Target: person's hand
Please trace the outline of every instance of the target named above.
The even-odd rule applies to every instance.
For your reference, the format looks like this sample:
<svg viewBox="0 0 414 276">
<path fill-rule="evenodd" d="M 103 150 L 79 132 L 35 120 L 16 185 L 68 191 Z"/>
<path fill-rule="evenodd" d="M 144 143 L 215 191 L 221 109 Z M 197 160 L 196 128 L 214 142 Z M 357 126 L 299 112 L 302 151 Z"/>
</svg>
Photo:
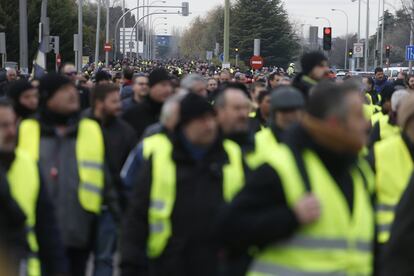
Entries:
<svg viewBox="0 0 414 276">
<path fill-rule="evenodd" d="M 319 200 L 312 194 L 307 194 L 299 200 L 294 207 L 294 212 L 300 224 L 305 225 L 309 224 L 317 220 L 320 216 L 321 212 Z"/>
</svg>

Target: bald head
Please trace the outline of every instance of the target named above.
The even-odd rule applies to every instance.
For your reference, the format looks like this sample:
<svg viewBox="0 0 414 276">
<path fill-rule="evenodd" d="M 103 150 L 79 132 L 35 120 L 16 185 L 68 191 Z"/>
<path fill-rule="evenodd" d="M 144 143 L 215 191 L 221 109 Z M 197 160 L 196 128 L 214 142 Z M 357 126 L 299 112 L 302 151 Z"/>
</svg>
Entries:
<svg viewBox="0 0 414 276">
<path fill-rule="evenodd" d="M 11 68 L 7 69 L 7 71 L 6 76 L 8 81 L 11 82 L 16 80 L 17 78 L 17 73 L 15 69 Z"/>
</svg>

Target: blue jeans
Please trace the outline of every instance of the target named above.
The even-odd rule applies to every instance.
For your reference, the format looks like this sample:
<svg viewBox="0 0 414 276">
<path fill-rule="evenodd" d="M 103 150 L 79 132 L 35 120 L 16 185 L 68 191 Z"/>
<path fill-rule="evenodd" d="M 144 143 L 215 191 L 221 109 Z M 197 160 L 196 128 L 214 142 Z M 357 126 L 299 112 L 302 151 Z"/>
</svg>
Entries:
<svg viewBox="0 0 414 276">
<path fill-rule="evenodd" d="M 107 210 L 103 210 L 98 220 L 96 240 L 94 250 L 94 276 L 113 276 L 113 258 L 116 247 L 117 233 L 116 225 L 111 213 Z"/>
</svg>

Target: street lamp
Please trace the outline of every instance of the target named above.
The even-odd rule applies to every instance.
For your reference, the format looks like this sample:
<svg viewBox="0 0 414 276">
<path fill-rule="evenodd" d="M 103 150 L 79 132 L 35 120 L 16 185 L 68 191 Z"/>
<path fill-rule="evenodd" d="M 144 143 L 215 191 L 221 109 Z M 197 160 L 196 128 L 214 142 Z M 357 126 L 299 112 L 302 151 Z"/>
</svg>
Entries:
<svg viewBox="0 0 414 276">
<path fill-rule="evenodd" d="M 146 38 L 147 43 L 144 52 L 146 52 L 146 56 L 149 57 L 150 45 L 149 47 L 150 33 L 150 24 L 151 16 L 148 16 L 146 19 L 147 22 L 146 27 L 147 25 Z M 150 6 L 152 6 L 156 4 L 164 4 L 167 2 L 165 1 L 157 0 L 150 2 L 150 0 L 147 0 L 148 5 L 147 6 L 147 15 L 151 14 L 150 13 Z"/>
<path fill-rule="evenodd" d="M 330 9 L 334 12 L 340 12 L 344 14 L 346 18 L 346 28 L 345 45 L 345 50 L 344 69 L 347 69 L 347 64 L 348 56 L 347 58 L 348 45 L 349 23 L 349 19 L 348 15 L 344 10 L 338 9 Z"/>
<path fill-rule="evenodd" d="M 316 20 L 322 20 L 320 19 L 325 20 L 328 22 L 328 26 L 331 27 L 332 25 L 329 19 L 325 17 L 315 17 Z"/>
</svg>

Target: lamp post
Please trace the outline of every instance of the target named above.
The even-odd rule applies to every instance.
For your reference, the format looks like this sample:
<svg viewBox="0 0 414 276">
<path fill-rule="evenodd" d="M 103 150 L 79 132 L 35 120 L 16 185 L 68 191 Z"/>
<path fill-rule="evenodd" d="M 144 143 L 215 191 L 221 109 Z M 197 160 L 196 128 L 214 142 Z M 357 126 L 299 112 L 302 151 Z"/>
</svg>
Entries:
<svg viewBox="0 0 414 276">
<path fill-rule="evenodd" d="M 77 67 L 78 72 L 81 72 L 82 70 L 83 49 L 83 0 L 78 0 L 78 69 Z"/>
<path fill-rule="evenodd" d="M 151 16 L 149 16 L 146 18 L 147 24 L 147 37 L 146 54 L 149 59 L 150 57 L 150 28 L 151 28 L 150 24 L 151 20 Z M 154 0 L 156 1 L 149 2 L 149 0 L 148 1 L 147 14 L 150 14 L 150 7 L 154 5 L 159 3 L 161 4 L 165 4 L 166 2 L 167 1 L 158 0 Z"/>
<path fill-rule="evenodd" d="M 348 57 L 347 53 L 348 49 L 348 43 L 349 25 L 349 19 L 348 15 L 344 10 L 338 9 L 332 9 L 333 12 L 338 11 L 336 12 L 340 12 L 344 14 L 346 18 L 346 28 L 345 45 L 345 54 L 344 65 L 344 69 L 347 69 L 347 63 Z"/>
<path fill-rule="evenodd" d="M 328 18 L 324 17 L 315 17 L 316 20 L 326 20 L 328 22 L 328 26 L 331 27 L 332 26 L 331 22 Z"/>
<path fill-rule="evenodd" d="M 99 54 L 99 50 L 100 44 L 99 46 L 100 34 L 100 26 L 101 8 L 101 0 L 97 0 L 97 21 L 96 36 L 95 53 L 95 71 L 98 67 Z"/>
</svg>

